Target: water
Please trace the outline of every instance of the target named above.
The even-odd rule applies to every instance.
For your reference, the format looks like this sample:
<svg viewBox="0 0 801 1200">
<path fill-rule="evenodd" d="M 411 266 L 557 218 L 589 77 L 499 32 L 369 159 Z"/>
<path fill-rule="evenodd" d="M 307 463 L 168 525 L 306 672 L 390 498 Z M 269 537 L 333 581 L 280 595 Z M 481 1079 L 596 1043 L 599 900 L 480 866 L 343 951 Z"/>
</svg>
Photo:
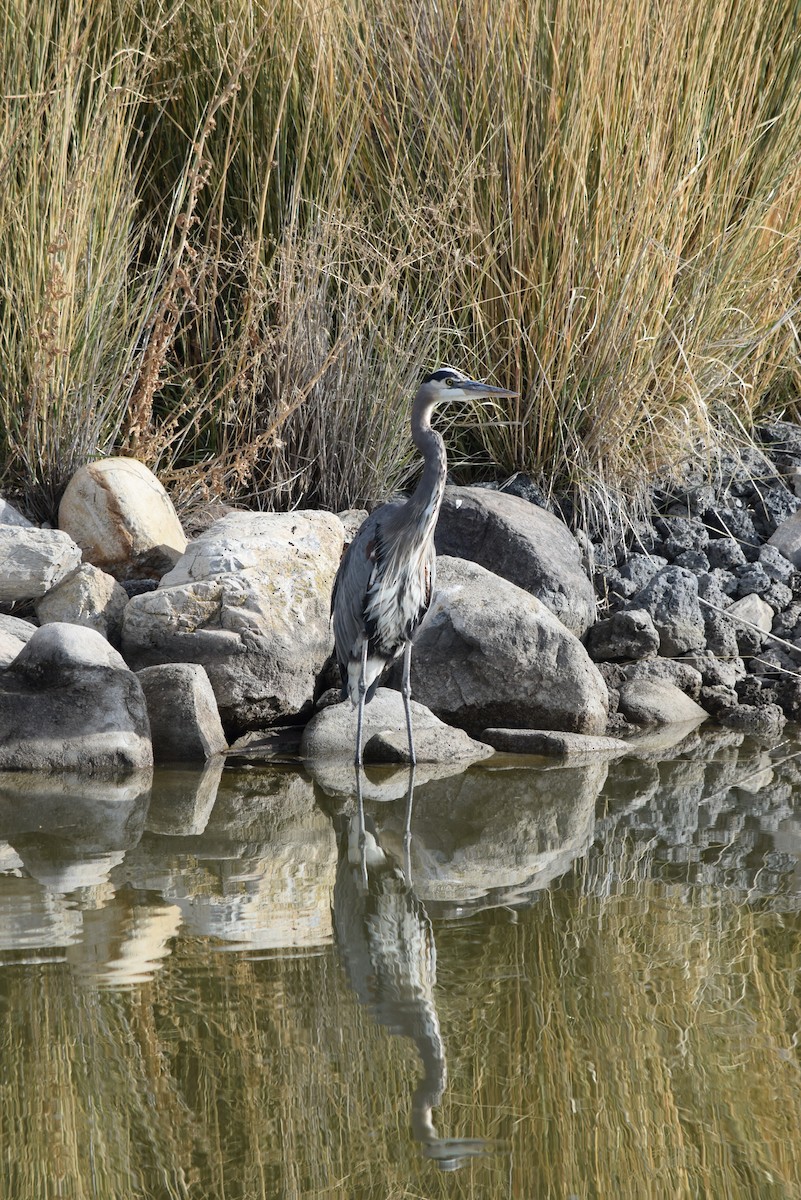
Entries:
<svg viewBox="0 0 801 1200">
<path fill-rule="evenodd" d="M 150 790 L 6 776 L 0 780 L 0 1196 L 11 1199 L 244 1200 L 267 1198 L 712 1198 L 800 1197 L 801 1012 L 801 747 L 789 741 L 771 750 L 720 732 L 614 762 L 562 768 L 533 760 L 432 779 L 417 771 L 409 863 L 404 842 L 407 775 L 368 777 L 364 854 L 359 848 L 359 822 L 347 776 L 311 779 L 295 768 L 161 772 Z"/>
</svg>

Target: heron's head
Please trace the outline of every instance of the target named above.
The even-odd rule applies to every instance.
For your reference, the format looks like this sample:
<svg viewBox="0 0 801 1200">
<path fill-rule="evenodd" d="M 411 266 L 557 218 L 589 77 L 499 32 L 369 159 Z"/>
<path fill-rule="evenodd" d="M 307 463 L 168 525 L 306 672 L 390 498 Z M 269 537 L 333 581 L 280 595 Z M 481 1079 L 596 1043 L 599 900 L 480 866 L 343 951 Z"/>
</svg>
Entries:
<svg viewBox="0 0 801 1200">
<path fill-rule="evenodd" d="M 423 379 L 420 390 L 428 404 L 434 405 L 450 401 L 471 400 L 493 397 L 513 397 L 518 394 L 511 390 L 495 386 L 473 379 L 454 368 L 442 367 L 429 374 Z"/>
</svg>

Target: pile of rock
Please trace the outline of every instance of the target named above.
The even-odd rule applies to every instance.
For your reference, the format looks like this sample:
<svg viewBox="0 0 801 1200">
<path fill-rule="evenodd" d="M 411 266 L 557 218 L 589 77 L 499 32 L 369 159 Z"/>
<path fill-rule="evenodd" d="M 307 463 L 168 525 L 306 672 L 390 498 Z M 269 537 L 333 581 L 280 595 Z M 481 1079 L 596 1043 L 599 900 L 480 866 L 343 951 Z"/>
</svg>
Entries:
<svg viewBox="0 0 801 1200">
<path fill-rule="evenodd" d="M 417 713 L 429 760 L 481 758 L 489 744 L 505 751 L 580 754 L 573 736 L 621 735 L 652 725 L 716 720 L 770 738 L 801 713 L 801 502 L 793 490 L 801 477 L 801 429 L 776 423 L 763 431 L 765 450 L 721 461 L 713 482 L 697 473 L 655 491 L 652 519 L 632 526 L 617 548 L 572 533 L 533 485 L 518 476 L 507 489 L 447 488 L 437 532 L 438 587 L 413 655 L 412 687 L 416 700 L 442 721 L 471 735 L 463 742 Z M 188 543 L 168 496 L 150 471 L 130 459 L 110 459 L 78 471 L 62 499 L 58 530 L 35 528 L 5 502 L 0 507 L 0 688 L 0 768 L 139 769 L 150 761 L 210 758 L 244 735 L 289 723 L 306 728 L 305 746 L 327 746 L 326 757 L 351 758 L 353 742 L 330 705 L 335 677 L 329 609 L 331 589 L 344 546 L 363 514 L 227 512 Z M 402 759 L 405 726 L 399 697 L 389 692 L 372 738 L 372 756 Z M 610 739 L 593 750 L 620 753 L 621 744 Z"/>
<path fill-rule="evenodd" d="M 724 454 L 712 476 L 690 471 L 682 482 L 655 489 L 653 519 L 632 529 L 615 552 L 599 542 L 592 547 L 601 618 L 587 636 L 588 651 L 601 668 L 610 690 L 612 728 L 622 731 L 639 716 L 631 704 L 632 683 L 648 680 L 653 684 L 671 683 L 723 724 L 770 736 L 779 733 L 786 719 L 798 720 L 801 712 L 801 501 L 795 491 L 801 480 L 801 429 L 785 423 L 773 423 L 760 431 L 764 450 L 750 449 L 738 457 Z"/>
</svg>

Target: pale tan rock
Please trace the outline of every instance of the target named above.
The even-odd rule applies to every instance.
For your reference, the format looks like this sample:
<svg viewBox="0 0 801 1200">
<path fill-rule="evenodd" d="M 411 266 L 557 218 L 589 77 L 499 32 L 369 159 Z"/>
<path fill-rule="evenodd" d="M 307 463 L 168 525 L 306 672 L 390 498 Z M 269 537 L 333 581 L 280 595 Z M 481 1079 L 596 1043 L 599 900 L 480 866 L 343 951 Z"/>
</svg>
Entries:
<svg viewBox="0 0 801 1200">
<path fill-rule="evenodd" d="M 91 463 L 77 471 L 66 489 L 59 508 L 58 527 L 71 535 L 82 550 L 84 560 L 120 579 L 147 577 L 158 578 L 174 565 L 186 548 L 187 540 L 169 496 L 153 473 L 136 459 L 116 457 Z"/>
<path fill-rule="evenodd" d="M 84 563 L 72 574 L 41 598 L 35 606 L 36 615 L 42 625 L 62 621 L 94 629 L 113 644 L 118 646 L 121 634 L 123 611 L 129 599 L 123 587 L 110 575 L 88 563 Z"/>
</svg>

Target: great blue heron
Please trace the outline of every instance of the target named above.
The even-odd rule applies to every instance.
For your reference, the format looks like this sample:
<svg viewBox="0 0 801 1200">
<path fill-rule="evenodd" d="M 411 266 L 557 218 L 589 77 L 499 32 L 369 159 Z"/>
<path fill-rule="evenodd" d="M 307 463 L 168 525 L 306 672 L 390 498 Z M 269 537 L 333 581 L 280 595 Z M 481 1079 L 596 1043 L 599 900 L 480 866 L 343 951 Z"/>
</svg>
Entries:
<svg viewBox="0 0 801 1200">
<path fill-rule="evenodd" d="M 412 639 L 430 604 L 435 582 L 434 534 L 446 480 L 447 464 L 444 441 L 429 423 L 435 406 L 447 401 L 463 401 L 493 396 L 512 397 L 518 393 L 474 380 L 447 366 L 424 377 L 410 410 L 412 439 L 424 458 L 423 474 L 411 498 L 387 503 L 374 510 L 361 525 L 342 560 L 334 583 L 332 602 L 335 648 L 345 694 L 358 709 L 355 763 L 361 765 L 364 704 L 371 700 L 386 666 L 403 654 L 402 690 L 411 764 L 416 763 L 410 705 L 410 671 Z"/>
</svg>

